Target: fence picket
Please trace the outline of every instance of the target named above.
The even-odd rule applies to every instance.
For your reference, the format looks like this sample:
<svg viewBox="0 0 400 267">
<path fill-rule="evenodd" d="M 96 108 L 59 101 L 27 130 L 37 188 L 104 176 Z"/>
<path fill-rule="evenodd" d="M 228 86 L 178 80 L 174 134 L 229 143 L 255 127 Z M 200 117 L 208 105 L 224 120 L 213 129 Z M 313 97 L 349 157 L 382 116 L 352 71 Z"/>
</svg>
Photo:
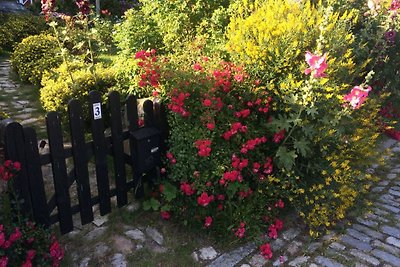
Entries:
<svg viewBox="0 0 400 267">
<path fill-rule="evenodd" d="M 83 225 L 92 222 L 94 217 L 93 214 L 91 196 L 89 177 L 88 166 L 88 157 L 85 142 L 83 120 L 82 111 L 82 107 L 81 103 L 77 100 L 71 100 L 68 105 L 68 110 L 70 123 L 70 127 L 72 148 L 73 159 L 74 163 L 75 178 L 77 185 L 77 189 L 80 211 L 81 222 Z"/>
<path fill-rule="evenodd" d="M 115 177 L 117 197 L 117 204 L 119 208 L 127 204 L 126 176 L 124 160 L 123 136 L 122 127 L 122 122 L 121 109 L 120 96 L 118 92 L 113 91 L 109 93 L 109 103 L 108 103 L 111 114 L 111 127 L 112 149 Z"/>
<path fill-rule="evenodd" d="M 144 125 L 147 126 L 153 126 L 154 124 L 154 117 L 153 102 L 149 100 L 147 100 L 143 103 L 144 119 Z"/>
<path fill-rule="evenodd" d="M 21 169 L 18 174 L 15 178 L 14 187 L 18 197 L 24 200 L 21 206 L 22 212 L 26 214 L 30 215 L 32 211 L 32 202 L 29 191 L 29 182 L 27 172 L 27 167 L 25 146 L 23 130 L 22 125 L 18 123 L 10 120 L 3 121 L 5 143 L 6 155 L 6 159 L 9 159 L 13 161 L 17 161 L 21 163 Z"/>
<path fill-rule="evenodd" d="M 28 174 L 30 191 L 31 198 L 32 200 L 33 216 L 36 222 L 42 225 L 49 226 L 50 224 L 49 210 L 48 208 L 44 185 L 39 152 L 38 149 L 38 143 L 36 133 L 34 129 L 30 127 L 24 128 L 24 132 L 26 153 L 27 169 L 29 170 Z"/>
<path fill-rule="evenodd" d="M 137 103 L 137 99 L 135 96 L 131 95 L 129 95 L 126 100 L 126 106 L 128 123 L 129 131 L 132 131 L 139 128 L 138 121 L 138 114 Z"/>
<path fill-rule="evenodd" d="M 106 140 L 104 134 L 104 126 L 102 110 L 101 99 L 101 94 L 96 91 L 91 91 L 89 94 L 90 110 L 92 129 L 92 135 L 94 143 L 94 153 L 95 157 L 96 173 L 98 192 L 100 200 L 100 213 L 102 216 L 110 212 L 111 210 L 110 190 L 109 183 L 107 161 L 107 155 Z"/>
<path fill-rule="evenodd" d="M 60 224 L 60 230 L 62 234 L 67 233 L 73 230 L 73 224 L 70 198 L 68 184 L 68 178 L 64 152 L 61 123 L 59 114 L 56 112 L 49 112 L 46 117 L 47 130 L 49 142 L 51 162 L 53 171 L 53 176 L 56 199 L 58 210 L 58 216 Z"/>
</svg>

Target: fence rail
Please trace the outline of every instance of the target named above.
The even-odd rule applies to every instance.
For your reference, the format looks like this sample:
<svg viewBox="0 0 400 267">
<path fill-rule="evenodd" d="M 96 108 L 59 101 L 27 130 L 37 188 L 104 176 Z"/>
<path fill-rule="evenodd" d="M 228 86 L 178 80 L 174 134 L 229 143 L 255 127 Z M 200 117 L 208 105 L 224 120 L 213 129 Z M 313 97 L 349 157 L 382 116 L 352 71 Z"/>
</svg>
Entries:
<svg viewBox="0 0 400 267">
<path fill-rule="evenodd" d="M 99 205 L 100 215 L 111 213 L 111 198 L 116 196 L 117 206 L 122 207 L 128 203 L 128 191 L 140 185 L 140 180 L 143 174 L 135 170 L 133 158 L 139 158 L 135 141 L 132 137 L 135 132 L 152 127 L 161 131 L 159 150 L 165 149 L 164 141 L 166 136 L 167 126 L 164 107 L 159 103 L 146 100 L 143 105 L 144 119 L 144 128 L 139 127 L 137 101 L 136 97 L 129 95 L 122 107 L 119 92 L 109 92 L 107 103 L 102 103 L 102 95 L 98 92 L 93 91 L 89 93 L 89 111 L 92 140 L 86 142 L 85 123 L 82 104 L 77 100 L 71 100 L 68 105 L 68 116 L 71 147 L 65 147 L 64 142 L 61 116 L 56 112 L 49 112 L 46 117 L 46 121 L 49 149 L 49 153 L 39 154 L 37 134 L 32 127 L 22 127 L 19 123 L 8 119 L 1 121 L 0 134 L 5 150 L 5 158 L 21 163 L 22 168 L 14 183 L 17 193 L 23 201 L 22 209 L 24 213 L 30 214 L 36 222 L 47 226 L 59 222 L 60 230 L 63 235 L 73 230 L 73 215 L 79 213 L 82 225 L 94 220 L 93 207 Z M 43 177 L 42 166 L 51 164 L 54 193 L 49 198 L 46 194 L 45 181 L 49 177 Z M 97 194 L 92 194 L 89 171 L 89 161 L 94 161 L 96 178 Z M 75 184 L 77 191 L 76 195 L 78 204 L 71 205 L 70 187 Z M 126 111 L 127 126 L 123 129 L 123 114 L 122 110 Z M 110 187 L 110 171 L 115 181 L 115 187 Z M 127 166 L 131 168 L 132 179 L 127 179 Z M 109 118 L 109 127 L 106 135 L 105 118 Z M 72 168 L 68 168 L 66 160 L 72 159 Z M 123 142 L 129 142 L 128 152 Z M 112 156 L 112 163 L 108 160 Z"/>
</svg>

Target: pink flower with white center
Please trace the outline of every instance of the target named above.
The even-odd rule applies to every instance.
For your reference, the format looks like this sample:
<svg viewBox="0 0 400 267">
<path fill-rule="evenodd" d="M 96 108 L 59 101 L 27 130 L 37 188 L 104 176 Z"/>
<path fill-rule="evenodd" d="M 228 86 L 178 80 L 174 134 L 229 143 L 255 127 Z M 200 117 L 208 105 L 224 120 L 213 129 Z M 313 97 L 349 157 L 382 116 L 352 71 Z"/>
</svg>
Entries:
<svg viewBox="0 0 400 267">
<path fill-rule="evenodd" d="M 394 43 L 396 38 L 396 31 L 392 29 L 389 29 L 384 35 L 387 42 L 390 43 Z"/>
<path fill-rule="evenodd" d="M 350 93 L 344 96 L 344 100 L 348 102 L 351 105 L 353 109 L 358 109 L 366 99 L 368 95 L 368 93 L 372 90 L 371 86 L 368 86 L 367 89 L 362 88 L 364 87 L 359 86 L 355 86 L 351 91 Z"/>
<path fill-rule="evenodd" d="M 307 75 L 311 73 L 312 74 L 314 78 L 326 77 L 326 74 L 323 72 L 327 69 L 327 65 L 326 60 L 327 55 L 326 53 L 322 56 L 315 55 L 308 51 L 307 51 L 305 55 L 306 62 L 307 62 L 310 67 L 303 72 Z"/>
</svg>

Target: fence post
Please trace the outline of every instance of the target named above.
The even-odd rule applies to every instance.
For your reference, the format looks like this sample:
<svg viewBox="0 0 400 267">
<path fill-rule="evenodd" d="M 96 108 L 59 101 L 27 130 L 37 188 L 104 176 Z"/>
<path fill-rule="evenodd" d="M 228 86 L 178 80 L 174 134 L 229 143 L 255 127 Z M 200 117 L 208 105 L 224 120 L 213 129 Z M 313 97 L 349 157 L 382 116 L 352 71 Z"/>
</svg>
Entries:
<svg viewBox="0 0 400 267">
<path fill-rule="evenodd" d="M 32 202 L 30 194 L 28 174 L 27 173 L 27 166 L 25 146 L 25 139 L 22 126 L 18 123 L 10 119 L 6 119 L 1 122 L 1 129 L 2 135 L 4 139 L 5 151 L 5 160 L 17 161 L 21 163 L 21 170 L 15 178 L 14 184 L 14 188 L 16 192 L 18 197 L 23 200 L 21 207 L 23 213 L 31 217 L 32 211 Z"/>
</svg>

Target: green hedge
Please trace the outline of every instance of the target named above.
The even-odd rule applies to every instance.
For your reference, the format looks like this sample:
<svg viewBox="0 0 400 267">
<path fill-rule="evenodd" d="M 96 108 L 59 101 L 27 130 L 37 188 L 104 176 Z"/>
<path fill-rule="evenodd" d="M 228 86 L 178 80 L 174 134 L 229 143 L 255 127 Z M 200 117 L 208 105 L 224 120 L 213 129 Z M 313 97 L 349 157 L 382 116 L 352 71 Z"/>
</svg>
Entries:
<svg viewBox="0 0 400 267">
<path fill-rule="evenodd" d="M 57 66 L 61 63 L 61 57 L 57 54 L 58 48 L 57 39 L 49 34 L 41 34 L 39 35 L 30 36 L 22 40 L 22 42 L 17 45 L 11 57 L 11 62 L 13 67 L 22 81 L 28 81 L 36 85 L 40 84 L 41 79 L 44 72 Z"/>
<path fill-rule="evenodd" d="M 3 21 L 0 25 L 0 50 L 7 51 L 12 51 L 16 43 L 18 43 L 27 36 L 34 35 L 38 34 L 48 29 L 48 27 L 43 17 L 31 15 L 32 14 L 0 14 L 0 21 Z"/>
</svg>

